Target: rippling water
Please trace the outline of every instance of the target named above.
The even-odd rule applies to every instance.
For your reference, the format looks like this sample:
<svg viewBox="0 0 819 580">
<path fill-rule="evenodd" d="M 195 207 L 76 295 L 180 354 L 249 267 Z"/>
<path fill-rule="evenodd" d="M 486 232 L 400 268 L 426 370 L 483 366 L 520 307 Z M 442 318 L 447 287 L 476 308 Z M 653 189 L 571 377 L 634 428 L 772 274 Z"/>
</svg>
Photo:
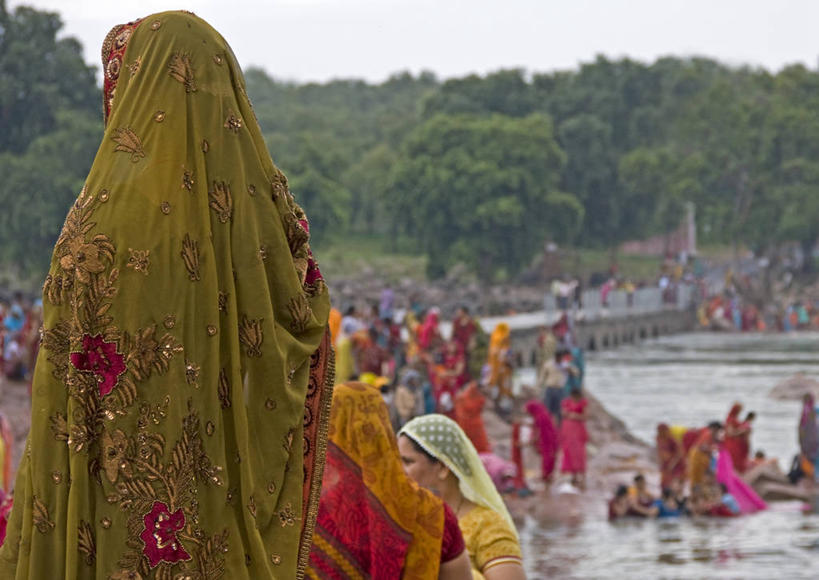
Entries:
<svg viewBox="0 0 819 580">
<path fill-rule="evenodd" d="M 764 449 L 769 457 L 778 457 L 784 470 L 798 449 L 797 430 L 800 402 L 771 400 L 767 395 L 776 383 L 799 371 L 819 377 L 819 333 L 788 335 L 742 335 L 701 333 L 666 338 L 588 356 L 587 386 L 611 412 L 624 420 L 632 432 L 647 441 L 653 440 L 657 422 L 698 426 L 714 419 L 723 420 L 731 404 L 738 400 L 757 413 L 752 439 L 752 449 Z M 531 516 L 521 524 L 521 537 L 529 578 L 644 578 L 691 579 L 730 578 L 755 579 L 819 577 L 819 514 L 803 515 L 797 502 L 774 503 L 769 511 L 727 520 L 698 518 L 675 521 L 640 521 L 606 522 L 605 505 L 586 506 L 571 524 L 540 522 Z"/>
</svg>

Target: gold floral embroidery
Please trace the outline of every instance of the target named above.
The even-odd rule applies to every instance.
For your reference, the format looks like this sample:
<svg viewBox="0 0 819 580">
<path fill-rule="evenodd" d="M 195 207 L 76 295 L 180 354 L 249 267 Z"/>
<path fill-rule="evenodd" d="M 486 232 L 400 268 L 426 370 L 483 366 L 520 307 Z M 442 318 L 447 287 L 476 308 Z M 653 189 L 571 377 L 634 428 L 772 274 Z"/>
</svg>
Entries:
<svg viewBox="0 0 819 580">
<path fill-rule="evenodd" d="M 189 234 L 186 234 L 183 240 L 181 255 L 191 281 L 200 281 L 200 268 L 199 245 L 197 241 L 192 240 Z"/>
<path fill-rule="evenodd" d="M 187 93 L 196 92 L 196 88 L 194 80 L 194 72 L 189 53 L 177 52 L 171 58 L 169 64 L 169 75 L 176 80 L 183 84 Z"/>
<path fill-rule="evenodd" d="M 157 20 L 156 20 L 151 23 L 150 28 L 152 31 L 156 31 L 161 27 L 162 23 L 161 21 Z"/>
<path fill-rule="evenodd" d="M 227 305 L 229 294 L 221 291 L 218 291 L 218 310 L 223 313 L 227 313 Z"/>
<path fill-rule="evenodd" d="M 150 257 L 149 259 L 150 250 L 136 250 L 129 248 L 130 256 L 126 267 L 132 268 L 136 271 L 148 276 L 150 263 Z"/>
<path fill-rule="evenodd" d="M 288 188 L 287 180 L 284 174 L 276 168 L 271 182 L 272 190 L 272 198 L 274 201 L 286 195 Z"/>
<path fill-rule="evenodd" d="M 216 213 L 218 218 L 221 223 L 225 223 L 231 218 L 232 210 L 232 196 L 229 185 L 224 182 L 218 182 L 214 181 L 213 186 L 213 190 L 209 191 L 209 196 L 210 200 L 209 205 Z"/>
<path fill-rule="evenodd" d="M 132 335 L 126 331 L 123 335 L 122 347 L 126 355 L 126 362 L 135 380 L 140 382 L 149 378 L 154 371 L 161 375 L 168 371 L 172 358 L 183 351 L 181 344 L 168 332 L 159 337 L 156 336 L 157 326 L 154 324 L 139 330 Z"/>
<path fill-rule="evenodd" d="M 283 509 L 279 511 L 279 516 L 282 527 L 291 526 L 295 525 L 295 514 L 292 507 L 292 504 L 288 502 Z"/>
<path fill-rule="evenodd" d="M 104 203 L 108 201 L 110 194 L 109 190 L 105 189 L 102 189 L 99 193 L 99 194 L 98 198 L 100 202 Z"/>
<path fill-rule="evenodd" d="M 250 513 L 255 520 L 256 517 L 256 513 L 257 513 L 255 500 L 253 496 L 251 494 L 247 507 Z"/>
<path fill-rule="evenodd" d="M 131 128 L 127 127 L 123 127 L 115 130 L 115 134 L 111 137 L 117 144 L 114 150 L 116 152 L 125 152 L 130 154 L 132 162 L 138 162 L 140 158 L 145 158 L 145 153 L 141 141 Z"/>
<path fill-rule="evenodd" d="M 294 436 L 294 432 L 291 428 L 284 437 L 283 442 L 283 447 L 288 454 L 291 452 Z"/>
<path fill-rule="evenodd" d="M 133 570 L 143 577 L 172 578 L 193 578 L 205 580 L 214 580 L 224 575 L 224 554 L 228 551 L 227 531 L 209 537 L 199 526 L 197 492 L 199 484 L 222 486 L 220 475 L 222 468 L 213 464 L 204 449 L 200 433 L 200 421 L 191 401 L 188 401 L 188 414 L 182 421 L 182 434 L 166 456 L 166 441 L 160 433 L 149 430 L 145 418 L 140 416 L 137 435 L 128 437 L 127 459 L 132 465 L 132 473 L 116 486 L 116 493 L 109 495 L 108 502 L 119 504 L 120 509 L 127 513 L 128 548 L 117 564 L 123 570 Z M 162 561 L 153 569 L 145 552 L 145 516 L 158 510 L 165 514 L 181 514 L 185 525 L 173 535 L 175 541 L 180 541 L 191 558 L 172 562 Z"/>
<path fill-rule="evenodd" d="M 52 474 L 52 479 L 55 485 L 59 485 L 62 481 L 63 477 L 60 471 L 53 471 Z"/>
<path fill-rule="evenodd" d="M 263 326 L 262 328 L 263 319 L 250 319 L 245 315 L 243 315 L 239 329 L 239 336 L 240 342 L 246 346 L 246 352 L 248 357 L 261 357 L 261 347 L 263 340 Z"/>
<path fill-rule="evenodd" d="M 234 133 L 238 133 L 243 125 L 242 119 L 235 114 L 232 110 L 228 110 L 228 115 L 225 120 L 223 127 Z"/>
<path fill-rule="evenodd" d="M 163 326 L 164 325 L 166 329 L 173 329 L 176 323 L 176 316 L 172 314 L 166 316 L 163 322 Z"/>
<path fill-rule="evenodd" d="M 276 492 L 277 487 L 275 482 L 273 481 L 272 481 L 268 484 L 267 489 L 268 493 L 272 495 Z"/>
<path fill-rule="evenodd" d="M 160 110 L 159 110 L 153 115 L 153 120 L 158 123 L 162 123 L 164 120 L 166 115 L 164 111 Z"/>
<path fill-rule="evenodd" d="M 167 415 L 167 411 L 170 403 L 170 396 L 166 395 L 162 403 L 158 403 L 154 405 L 144 402 L 140 406 L 139 410 L 140 416 L 140 422 L 145 425 L 149 422 L 155 425 L 159 425 L 163 419 L 165 419 Z"/>
<path fill-rule="evenodd" d="M 103 517 L 100 521 L 101 526 L 105 529 L 110 529 L 112 523 L 111 519 L 107 517 Z"/>
<path fill-rule="evenodd" d="M 142 60 L 141 56 L 138 56 L 132 63 L 128 65 L 129 71 L 131 76 L 135 76 L 141 68 Z"/>
<path fill-rule="evenodd" d="M 260 259 L 264 262 L 266 262 L 268 257 L 268 250 L 266 245 L 261 245 L 258 251 L 258 252 Z"/>
<path fill-rule="evenodd" d="M 308 301 L 304 295 L 298 295 L 297 297 L 291 298 L 288 304 L 288 309 L 292 319 L 290 325 L 293 330 L 300 333 L 305 330 L 312 316 L 312 310 Z"/>
<path fill-rule="evenodd" d="M 222 410 L 231 407 L 231 387 L 228 375 L 226 369 L 221 369 L 219 374 L 218 389 L 217 391 Z"/>
<path fill-rule="evenodd" d="M 275 565 L 280 565 L 282 560 L 280 555 L 276 554 L 271 554 L 271 563 Z"/>
<path fill-rule="evenodd" d="M 267 398 L 265 402 L 265 408 L 270 411 L 274 411 L 277 407 L 277 403 L 273 399 Z"/>
<path fill-rule="evenodd" d="M 209 324 L 206 328 L 206 333 L 207 331 L 208 336 L 212 337 L 216 335 L 218 331 L 217 327 L 213 324 Z"/>
<path fill-rule="evenodd" d="M 195 182 L 194 183 L 193 172 L 189 170 L 183 168 L 182 184 L 182 188 L 191 191 Z"/>
<path fill-rule="evenodd" d="M 200 371 L 200 366 L 196 364 L 191 361 L 186 360 L 185 362 L 186 382 L 191 385 L 197 388 L 199 387 L 198 383 L 198 379 Z"/>
<path fill-rule="evenodd" d="M 84 555 L 84 560 L 87 565 L 92 566 L 94 563 L 96 555 L 96 547 L 94 533 L 90 524 L 82 519 L 78 527 L 78 549 L 80 553 Z"/>
<path fill-rule="evenodd" d="M 40 533 L 45 534 L 50 531 L 55 527 L 55 523 L 50 520 L 48 510 L 44 503 L 36 496 L 33 496 L 33 509 L 32 516 L 34 525 Z"/>
<path fill-rule="evenodd" d="M 206 433 L 208 436 L 212 436 L 215 432 L 215 426 L 213 422 L 209 420 L 206 424 Z"/>
<path fill-rule="evenodd" d="M 163 214 L 168 215 L 169 215 L 171 210 L 171 206 L 169 202 L 166 201 L 162 201 L 160 205 L 160 209 Z"/>
<path fill-rule="evenodd" d="M 255 185 L 251 184 L 247 186 L 247 188 L 249 195 L 254 196 L 256 195 L 257 191 Z"/>
<path fill-rule="evenodd" d="M 216 53 L 213 57 L 214 62 L 218 65 L 221 65 L 223 61 L 223 59 L 221 55 L 217 54 Z"/>
<path fill-rule="evenodd" d="M 122 430 L 117 429 L 112 434 L 106 431 L 102 434 L 102 439 L 103 453 L 102 457 L 105 474 L 109 482 L 116 483 L 120 469 L 128 476 L 130 473 L 130 467 L 125 458 L 127 442 L 127 438 L 125 434 Z"/>
<path fill-rule="evenodd" d="M 99 233 L 89 240 L 86 235 L 97 225 L 91 219 L 95 205 L 94 197 L 88 194 L 87 186 L 84 186 L 67 217 L 60 235 L 55 246 L 55 255 L 59 262 L 61 274 L 48 277 L 43 289 L 46 296 L 53 304 L 58 305 L 69 295 L 75 281 L 85 285 L 89 284 L 94 276 L 104 271 L 107 265 L 113 262 L 115 248 L 109 237 Z"/>
<path fill-rule="evenodd" d="M 201 147 L 203 153 L 207 153 L 209 150 L 209 143 L 208 141 L 203 139 Z"/>
</svg>

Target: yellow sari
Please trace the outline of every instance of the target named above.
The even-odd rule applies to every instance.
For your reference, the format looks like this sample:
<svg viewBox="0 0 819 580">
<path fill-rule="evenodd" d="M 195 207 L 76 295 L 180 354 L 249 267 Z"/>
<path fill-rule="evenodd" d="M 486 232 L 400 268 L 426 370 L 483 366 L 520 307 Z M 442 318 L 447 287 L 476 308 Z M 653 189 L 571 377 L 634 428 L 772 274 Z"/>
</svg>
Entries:
<svg viewBox="0 0 819 580">
<path fill-rule="evenodd" d="M 297 578 L 304 572 L 317 505 L 332 380 L 331 346 L 325 329 L 329 308 L 328 294 L 309 249 L 307 221 L 270 158 L 244 88 L 242 72 L 225 40 L 205 22 L 190 13 L 164 12 L 112 29 L 103 46 L 105 133 L 86 183 L 68 216 L 56 245 L 44 290 L 44 336 L 34 375 L 31 430 L 18 475 L 6 542 L 0 552 L 0 578 L 216 579 Z"/>
<path fill-rule="evenodd" d="M 497 387 L 499 396 L 511 396 L 511 368 L 507 361 L 508 351 L 510 347 L 511 331 L 507 323 L 503 322 L 497 324 L 490 337 L 490 341 L 488 353 L 488 363 L 490 368 L 489 385 Z"/>
</svg>

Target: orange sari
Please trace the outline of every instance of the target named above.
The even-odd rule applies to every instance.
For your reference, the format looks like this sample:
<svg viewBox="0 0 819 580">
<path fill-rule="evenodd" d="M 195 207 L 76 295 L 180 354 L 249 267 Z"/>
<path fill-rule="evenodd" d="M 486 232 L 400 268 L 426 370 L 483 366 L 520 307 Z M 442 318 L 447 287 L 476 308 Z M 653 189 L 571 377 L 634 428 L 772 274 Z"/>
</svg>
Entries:
<svg viewBox="0 0 819 580">
<path fill-rule="evenodd" d="M 500 396 L 511 396 L 511 368 L 507 360 L 508 353 L 510 346 L 511 330 L 507 323 L 501 322 L 496 326 L 491 335 L 488 356 L 488 362 L 490 369 L 489 385 L 498 387 Z"/>
<path fill-rule="evenodd" d="M 482 412 L 486 399 L 479 389 L 475 381 L 472 381 L 455 396 L 455 420 L 471 441 L 479 453 L 489 453 L 491 449 L 482 417 Z"/>
<path fill-rule="evenodd" d="M 317 522 L 306 577 L 318 579 L 377 578 L 425 579 L 438 577 L 444 530 L 444 506 L 442 501 L 407 477 L 401 465 L 396 439 L 391 427 L 387 408 L 378 389 L 363 383 L 352 382 L 335 386 L 326 462 Z"/>
</svg>

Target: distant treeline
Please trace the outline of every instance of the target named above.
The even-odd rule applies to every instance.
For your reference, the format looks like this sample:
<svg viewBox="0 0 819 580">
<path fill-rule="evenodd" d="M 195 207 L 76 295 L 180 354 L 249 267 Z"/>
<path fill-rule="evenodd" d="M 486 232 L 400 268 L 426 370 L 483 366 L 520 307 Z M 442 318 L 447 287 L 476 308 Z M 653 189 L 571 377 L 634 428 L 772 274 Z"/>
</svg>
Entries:
<svg viewBox="0 0 819 580">
<path fill-rule="evenodd" d="M 455 262 L 464 262 L 484 279 L 513 275 L 529 264 L 547 240 L 584 247 L 614 247 L 622 241 L 671 230 L 679 224 L 686 201 L 696 203 L 700 239 L 705 242 L 745 244 L 765 252 L 788 240 L 812 247 L 819 225 L 819 73 L 798 65 L 774 74 L 761 69 L 733 68 L 705 58 L 664 58 L 650 64 L 600 57 L 576 70 L 536 75 L 516 69 L 443 81 L 430 74 L 398 74 L 378 85 L 355 80 L 301 85 L 276 81 L 259 68 L 246 70 L 247 88 L 273 158 L 288 176 L 293 193 L 309 215 L 317 244 L 327 244 L 345 235 L 376 235 L 389 251 L 400 243 L 428 256 L 429 275 L 440 275 Z M 0 2 L 0 268 L 42 273 L 68 207 L 80 189 L 101 139 L 100 98 L 93 68 L 82 61 L 80 44 L 72 39 L 55 40 L 61 25 L 58 15 L 20 7 L 12 13 Z"/>
</svg>

